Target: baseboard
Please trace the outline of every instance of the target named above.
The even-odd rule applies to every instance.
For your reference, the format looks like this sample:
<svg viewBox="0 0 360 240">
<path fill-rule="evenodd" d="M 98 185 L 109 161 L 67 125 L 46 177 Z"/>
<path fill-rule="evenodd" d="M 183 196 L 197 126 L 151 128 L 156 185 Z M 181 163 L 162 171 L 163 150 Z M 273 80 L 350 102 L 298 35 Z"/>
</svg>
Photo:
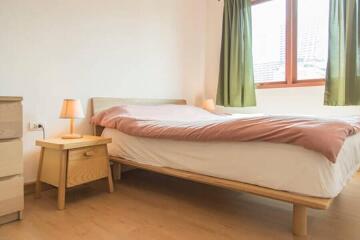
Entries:
<svg viewBox="0 0 360 240">
<path fill-rule="evenodd" d="M 36 182 L 28 182 L 30 183 L 25 183 L 24 186 L 24 195 L 28 195 L 36 193 L 35 192 L 35 190 Z M 42 183 L 42 191 L 46 191 L 54 188 L 54 186 L 44 183 Z"/>
<path fill-rule="evenodd" d="M 30 195 L 35 193 L 36 183 L 37 182 L 29 182 L 24 184 L 24 195 Z M 46 183 L 42 182 L 41 192 L 46 191 L 56 188 L 56 187 L 53 186 Z M 90 184 L 94 182 L 93 180 L 92 182 L 81 184 L 77 186 L 71 187 L 70 189 L 75 189 L 80 188 L 85 185 Z M 105 180 L 103 179 L 105 178 L 97 180 L 96 181 L 102 181 Z M 70 188 L 66 188 L 68 189 Z"/>
<path fill-rule="evenodd" d="M 23 219 L 22 218 L 22 212 L 16 212 L 14 213 L 9 214 L 1 216 L 0 217 L 0 225 L 1 225 L 12 222 L 19 220 Z"/>
</svg>

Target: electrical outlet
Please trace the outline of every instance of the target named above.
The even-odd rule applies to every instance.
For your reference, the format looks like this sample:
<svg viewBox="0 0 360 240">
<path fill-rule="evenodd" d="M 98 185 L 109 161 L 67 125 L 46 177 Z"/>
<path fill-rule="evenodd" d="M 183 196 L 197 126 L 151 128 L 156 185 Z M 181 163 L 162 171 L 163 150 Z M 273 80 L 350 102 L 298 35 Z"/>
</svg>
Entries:
<svg viewBox="0 0 360 240">
<path fill-rule="evenodd" d="M 30 120 L 28 127 L 29 130 L 32 131 L 41 131 L 41 130 L 44 125 L 43 123 L 39 122 L 31 122 Z"/>
</svg>

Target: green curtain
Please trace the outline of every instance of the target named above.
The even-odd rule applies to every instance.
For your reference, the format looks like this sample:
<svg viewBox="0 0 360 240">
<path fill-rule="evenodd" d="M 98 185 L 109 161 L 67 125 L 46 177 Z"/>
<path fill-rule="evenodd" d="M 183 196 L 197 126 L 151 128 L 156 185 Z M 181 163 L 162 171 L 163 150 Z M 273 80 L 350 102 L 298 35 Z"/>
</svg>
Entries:
<svg viewBox="0 0 360 240">
<path fill-rule="evenodd" d="M 352 105 L 360 105 L 360 23 L 360 19 L 359 15 L 360 11 L 360 0 L 330 0 L 329 43 L 329 53 L 327 69 L 325 97 L 325 105 L 339 106 Z"/>
<path fill-rule="evenodd" d="M 222 41 L 219 80 L 217 94 L 217 104 L 222 106 L 237 107 L 256 106 L 255 93 L 255 89 L 253 69 L 252 46 L 251 12 L 251 0 L 225 0 L 224 3 Z"/>
</svg>

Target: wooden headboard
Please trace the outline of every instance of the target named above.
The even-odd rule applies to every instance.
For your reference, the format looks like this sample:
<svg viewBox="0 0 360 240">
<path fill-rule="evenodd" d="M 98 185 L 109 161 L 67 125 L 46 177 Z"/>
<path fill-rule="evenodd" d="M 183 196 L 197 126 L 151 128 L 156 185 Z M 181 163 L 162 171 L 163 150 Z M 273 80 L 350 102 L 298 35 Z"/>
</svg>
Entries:
<svg viewBox="0 0 360 240">
<path fill-rule="evenodd" d="M 187 105 L 186 100 L 182 99 L 142 99 L 132 98 L 128 99 L 124 98 L 110 98 L 100 97 L 99 97 L 92 98 L 91 104 L 92 106 L 92 116 L 97 113 L 112 107 L 124 104 L 130 104 L 135 105 L 137 104 L 146 105 L 172 104 L 185 105 Z M 104 128 L 100 126 L 94 126 L 93 129 L 93 134 L 99 136 L 100 136 Z"/>
</svg>

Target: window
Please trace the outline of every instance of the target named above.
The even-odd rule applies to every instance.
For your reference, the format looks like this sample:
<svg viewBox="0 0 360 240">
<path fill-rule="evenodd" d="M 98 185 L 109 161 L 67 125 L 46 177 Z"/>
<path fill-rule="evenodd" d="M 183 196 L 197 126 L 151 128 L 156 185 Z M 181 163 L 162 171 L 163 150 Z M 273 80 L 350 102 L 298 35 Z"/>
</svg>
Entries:
<svg viewBox="0 0 360 240">
<path fill-rule="evenodd" d="M 328 30 L 329 0 L 253 0 L 252 14 L 253 47 L 254 75 L 255 81 L 259 88 L 282 87 L 309 86 L 324 85 L 326 71 L 328 44 Z"/>
</svg>

